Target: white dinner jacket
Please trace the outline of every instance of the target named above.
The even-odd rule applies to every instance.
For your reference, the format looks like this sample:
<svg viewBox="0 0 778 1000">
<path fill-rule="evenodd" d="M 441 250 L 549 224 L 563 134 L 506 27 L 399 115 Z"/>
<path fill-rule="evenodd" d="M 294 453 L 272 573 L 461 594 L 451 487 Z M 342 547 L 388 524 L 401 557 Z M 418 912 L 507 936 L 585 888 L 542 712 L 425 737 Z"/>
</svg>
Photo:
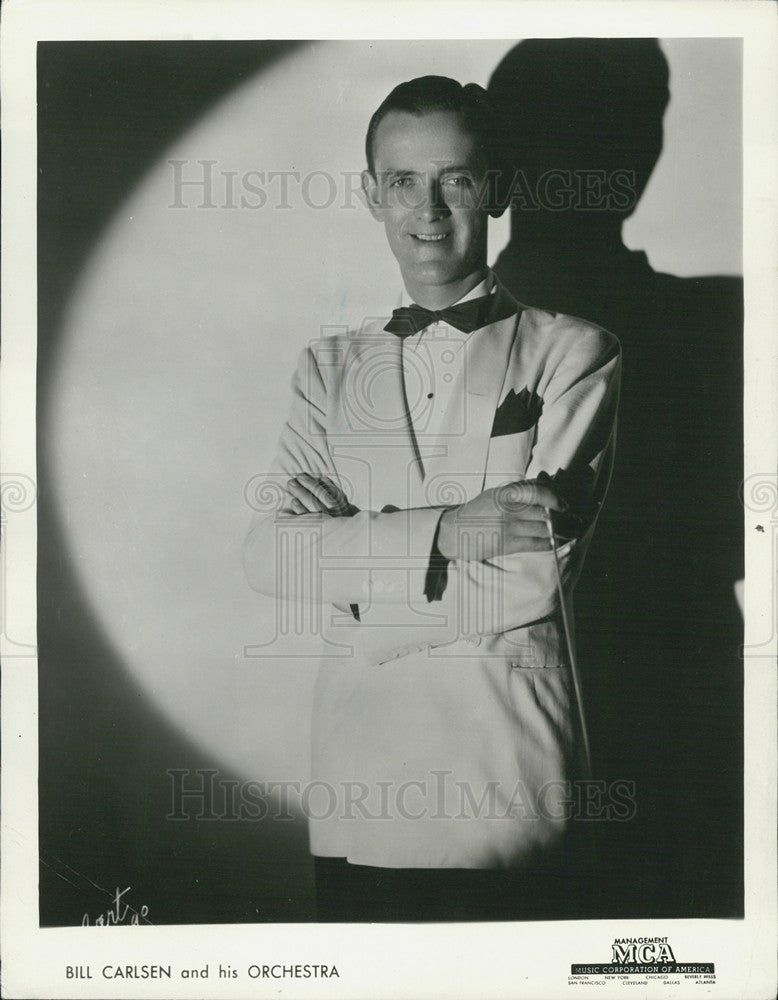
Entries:
<svg viewBox="0 0 778 1000">
<path fill-rule="evenodd" d="M 613 455 L 620 366 L 620 346 L 611 334 L 582 320 L 522 306 L 498 282 L 491 316 L 510 314 L 475 331 L 460 390 L 453 393 L 442 434 L 432 442 L 411 432 L 402 373 L 402 341 L 383 329 L 387 318 L 369 322 L 352 334 L 320 339 L 303 351 L 293 381 L 293 400 L 268 480 L 278 499 L 275 510 L 256 516 L 244 548 L 245 569 L 252 588 L 281 600 L 321 605 L 328 656 L 322 662 L 313 701 L 313 789 L 308 801 L 312 853 L 386 867 L 497 867 L 519 865 L 559 840 L 568 825 L 570 782 L 579 772 L 580 736 L 561 621 L 554 556 L 551 552 L 517 554 L 485 562 L 449 562 L 443 596 L 430 603 L 424 595 L 433 541 L 442 509 L 468 501 L 487 488 L 548 472 L 578 484 L 576 501 L 595 512 L 605 496 Z M 349 517 L 292 514 L 282 484 L 303 471 L 338 481 L 359 513 Z M 597 518 L 592 516 L 582 535 L 557 549 L 565 593 L 572 591 Z"/>
</svg>

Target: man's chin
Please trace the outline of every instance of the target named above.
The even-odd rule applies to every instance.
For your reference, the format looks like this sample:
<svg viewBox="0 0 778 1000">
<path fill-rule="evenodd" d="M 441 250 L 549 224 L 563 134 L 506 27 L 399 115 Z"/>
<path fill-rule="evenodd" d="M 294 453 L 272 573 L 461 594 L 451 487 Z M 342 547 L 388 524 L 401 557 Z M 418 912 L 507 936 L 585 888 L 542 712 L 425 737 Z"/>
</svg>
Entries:
<svg viewBox="0 0 778 1000">
<path fill-rule="evenodd" d="M 425 260 L 410 268 L 403 269 L 403 274 L 407 284 L 426 285 L 438 287 L 456 283 L 463 278 L 456 269 L 451 267 L 448 262 L 440 260 Z"/>
</svg>

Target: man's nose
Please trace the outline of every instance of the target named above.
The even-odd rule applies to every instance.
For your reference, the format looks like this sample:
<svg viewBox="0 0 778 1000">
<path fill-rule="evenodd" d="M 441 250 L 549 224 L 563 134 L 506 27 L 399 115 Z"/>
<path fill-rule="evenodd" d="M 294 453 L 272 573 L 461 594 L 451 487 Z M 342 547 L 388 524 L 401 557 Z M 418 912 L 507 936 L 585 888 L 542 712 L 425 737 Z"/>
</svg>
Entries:
<svg viewBox="0 0 778 1000">
<path fill-rule="evenodd" d="M 429 182 L 426 186 L 423 197 L 417 208 L 416 214 L 421 221 L 433 221 L 444 216 L 449 214 L 449 209 L 443 196 L 442 188 L 439 182 L 434 180 Z"/>
</svg>

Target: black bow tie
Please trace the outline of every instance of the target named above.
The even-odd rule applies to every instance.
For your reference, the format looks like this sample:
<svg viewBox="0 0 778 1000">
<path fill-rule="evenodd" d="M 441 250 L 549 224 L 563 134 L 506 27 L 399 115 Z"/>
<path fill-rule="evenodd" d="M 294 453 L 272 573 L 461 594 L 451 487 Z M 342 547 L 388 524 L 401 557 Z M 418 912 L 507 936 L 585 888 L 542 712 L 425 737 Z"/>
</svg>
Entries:
<svg viewBox="0 0 778 1000">
<path fill-rule="evenodd" d="M 402 307 L 394 310 L 391 319 L 383 329 L 402 338 L 413 335 L 435 322 L 442 321 L 467 334 L 485 325 L 488 319 L 494 295 L 489 294 L 440 310 L 429 310 L 414 303 L 407 307 Z M 506 316 L 492 317 L 492 321 Z"/>
</svg>

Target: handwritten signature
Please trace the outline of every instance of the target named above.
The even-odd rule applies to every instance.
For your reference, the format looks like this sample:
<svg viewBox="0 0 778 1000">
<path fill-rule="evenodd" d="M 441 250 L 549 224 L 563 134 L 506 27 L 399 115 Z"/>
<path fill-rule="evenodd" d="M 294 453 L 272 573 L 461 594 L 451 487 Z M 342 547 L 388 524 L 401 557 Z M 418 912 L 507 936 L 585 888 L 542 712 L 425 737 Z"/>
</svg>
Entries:
<svg viewBox="0 0 778 1000">
<path fill-rule="evenodd" d="M 131 885 L 122 890 L 117 887 L 114 894 L 111 907 L 91 921 L 88 914 L 84 914 L 80 926 L 96 926 L 139 925 L 142 919 L 145 923 L 149 911 L 147 905 L 141 905 L 139 909 L 135 909 L 122 899 L 131 889 Z"/>
</svg>

